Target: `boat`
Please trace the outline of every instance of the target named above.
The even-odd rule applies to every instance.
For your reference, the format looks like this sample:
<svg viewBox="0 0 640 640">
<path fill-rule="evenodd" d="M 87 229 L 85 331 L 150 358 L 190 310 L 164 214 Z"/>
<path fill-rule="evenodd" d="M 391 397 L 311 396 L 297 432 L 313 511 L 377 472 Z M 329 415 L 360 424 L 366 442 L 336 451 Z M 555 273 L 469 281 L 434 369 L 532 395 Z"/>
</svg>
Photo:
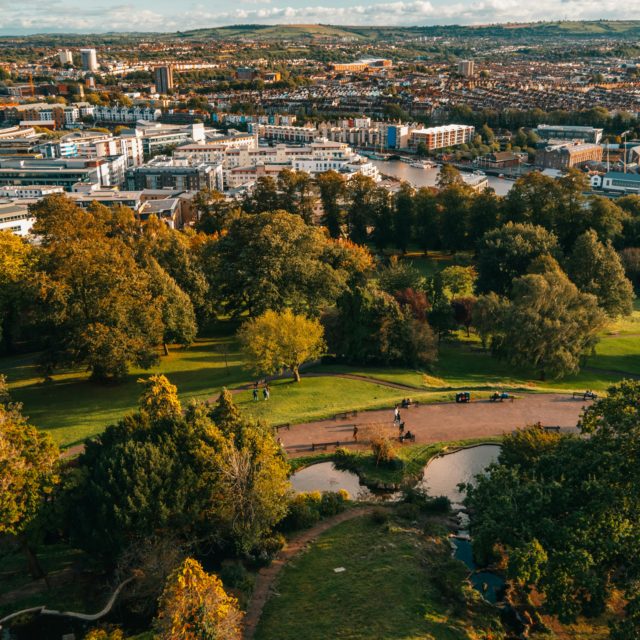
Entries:
<svg viewBox="0 0 640 640">
<path fill-rule="evenodd" d="M 414 161 L 410 163 L 410 166 L 417 168 L 426 169 L 430 169 L 435 168 L 435 164 L 429 161 L 425 160 L 420 160 L 418 161 Z"/>
</svg>

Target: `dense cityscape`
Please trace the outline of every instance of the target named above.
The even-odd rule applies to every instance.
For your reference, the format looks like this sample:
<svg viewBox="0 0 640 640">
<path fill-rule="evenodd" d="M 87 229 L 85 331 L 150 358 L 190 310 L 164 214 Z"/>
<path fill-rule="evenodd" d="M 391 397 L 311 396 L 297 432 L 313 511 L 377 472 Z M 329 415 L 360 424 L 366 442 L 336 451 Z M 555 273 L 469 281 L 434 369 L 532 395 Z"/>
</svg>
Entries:
<svg viewBox="0 0 640 640">
<path fill-rule="evenodd" d="M 450 640 L 637 640 L 640 636 L 640 122 L 640 20 L 579 20 L 456 26 L 331 26 L 324 24 L 243 24 L 170 32 L 42 32 L 29 26 L 0 37 L 0 637 L 4 640 L 284 640 L 295 639 Z"/>
</svg>

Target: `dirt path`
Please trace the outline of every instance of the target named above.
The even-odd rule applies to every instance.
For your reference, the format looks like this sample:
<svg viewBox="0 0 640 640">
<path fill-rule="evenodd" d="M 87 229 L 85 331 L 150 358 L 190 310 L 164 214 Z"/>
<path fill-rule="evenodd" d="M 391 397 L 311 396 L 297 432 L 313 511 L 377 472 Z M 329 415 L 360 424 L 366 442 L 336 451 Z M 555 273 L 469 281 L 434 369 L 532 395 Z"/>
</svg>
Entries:
<svg viewBox="0 0 640 640">
<path fill-rule="evenodd" d="M 244 618 L 244 625 L 243 636 L 244 640 L 251 640 L 254 635 L 265 605 L 272 593 L 274 584 L 283 567 L 295 556 L 301 552 L 322 533 L 343 522 L 372 513 L 373 507 L 356 508 L 356 507 L 321 522 L 292 539 L 268 567 L 262 568 L 258 573 L 253 593 Z"/>
<path fill-rule="evenodd" d="M 580 400 L 573 400 L 569 394 L 528 394 L 518 398 L 513 402 L 492 403 L 488 401 L 479 401 L 468 404 L 444 403 L 426 404 L 401 410 L 401 418 L 405 423 L 405 431 L 410 430 L 416 437 L 415 443 L 426 443 L 501 435 L 522 427 L 539 422 L 544 426 L 558 426 L 564 431 L 573 431 L 584 408 L 590 403 Z M 385 428 L 396 434 L 393 427 L 393 409 L 360 412 L 355 418 L 323 420 L 294 425 L 287 429 L 280 429 L 278 434 L 284 446 L 292 456 L 299 454 L 298 449 L 307 449 L 301 453 L 308 453 L 308 446 L 314 443 L 340 442 L 353 444 L 353 426 L 358 425 L 360 438 L 365 434 L 368 425 Z"/>
</svg>

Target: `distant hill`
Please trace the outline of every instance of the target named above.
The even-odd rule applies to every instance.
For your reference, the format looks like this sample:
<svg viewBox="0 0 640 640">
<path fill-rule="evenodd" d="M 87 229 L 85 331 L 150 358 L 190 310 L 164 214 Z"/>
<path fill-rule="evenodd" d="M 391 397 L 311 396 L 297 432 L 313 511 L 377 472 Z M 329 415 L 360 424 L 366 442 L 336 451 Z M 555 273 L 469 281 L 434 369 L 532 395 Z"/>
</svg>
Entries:
<svg viewBox="0 0 640 640">
<path fill-rule="evenodd" d="M 123 40 L 143 40 L 154 38 L 168 40 L 179 39 L 195 41 L 216 39 L 223 40 L 237 40 L 299 42 L 345 41 L 368 42 L 401 40 L 410 37 L 422 36 L 494 38 L 517 41 L 536 39 L 542 41 L 568 37 L 590 39 L 606 38 L 619 39 L 640 38 L 640 20 L 614 21 L 599 20 L 595 21 L 562 21 L 523 23 L 507 23 L 470 26 L 450 25 L 400 27 L 331 25 L 316 24 L 268 25 L 249 24 L 207 28 L 169 33 L 155 33 L 51 34 L 42 34 L 19 37 L 0 37 L 0 41 L 7 40 L 40 43 L 47 41 L 85 44 L 92 42 L 96 44 L 116 43 Z"/>
</svg>

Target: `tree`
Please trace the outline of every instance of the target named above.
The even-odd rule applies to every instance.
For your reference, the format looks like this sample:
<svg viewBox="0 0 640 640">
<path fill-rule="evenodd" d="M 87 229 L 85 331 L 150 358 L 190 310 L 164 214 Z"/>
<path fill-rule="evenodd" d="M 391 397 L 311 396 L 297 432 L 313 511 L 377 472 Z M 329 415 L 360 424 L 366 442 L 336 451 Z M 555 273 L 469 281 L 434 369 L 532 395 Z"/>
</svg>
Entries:
<svg viewBox="0 0 640 640">
<path fill-rule="evenodd" d="M 28 561 L 30 573 L 34 579 L 44 577 L 44 573 L 36 557 L 29 539 L 29 528 L 37 516 L 46 496 L 51 493 L 58 480 L 57 471 L 59 452 L 49 434 L 39 431 L 28 423 L 21 413 L 21 405 L 10 403 L 4 377 L 0 375 L 0 534 L 12 536 L 19 541 Z"/>
<path fill-rule="evenodd" d="M 472 322 L 481 341 L 483 349 L 487 349 L 492 336 L 500 332 L 501 330 L 504 307 L 507 303 L 506 299 L 500 297 L 492 291 L 490 293 L 477 298 L 473 308 L 472 317 Z"/>
<path fill-rule="evenodd" d="M 636 247 L 627 247 L 620 252 L 620 258 L 624 267 L 627 278 L 632 282 L 636 291 L 640 289 L 640 248 Z"/>
<path fill-rule="evenodd" d="M 589 230 L 577 239 L 568 263 L 568 272 L 571 278 L 580 290 L 595 295 L 601 308 L 611 317 L 630 314 L 633 309 L 633 287 L 631 283 L 625 276 L 625 271 L 620 257 L 608 240 L 606 245 L 599 241 L 595 231 Z"/>
<path fill-rule="evenodd" d="M 227 594 L 220 579 L 214 574 L 207 574 L 196 560 L 188 558 L 169 576 L 159 603 L 158 615 L 154 623 L 154 628 L 160 640 L 239 640 L 241 636 L 242 613 L 239 609 L 237 599 Z"/>
<path fill-rule="evenodd" d="M 449 298 L 468 297 L 474 295 L 474 287 L 477 276 L 474 267 L 465 267 L 457 265 L 452 265 L 442 270 L 441 275 L 444 294 Z"/>
<path fill-rule="evenodd" d="M 60 363 L 85 364 L 91 369 L 93 379 L 98 381 L 119 380 L 124 376 L 131 364 L 147 368 L 159 361 L 156 346 L 162 343 L 164 330 L 161 305 L 153 295 L 149 275 L 137 263 L 129 240 L 134 217 L 130 210 L 114 209 L 98 206 L 83 210 L 62 196 L 49 196 L 31 207 L 36 217 L 34 232 L 42 237 L 36 276 L 39 293 L 40 313 L 44 320 L 41 330 L 48 344 L 42 359 L 48 372 Z"/>
<path fill-rule="evenodd" d="M 637 456 L 640 445 L 640 421 L 638 417 L 640 402 L 640 382 L 624 381 L 608 390 L 606 397 L 587 408 L 578 424 L 584 437 L 546 433 L 539 425 L 505 436 L 499 462 L 472 487 L 467 487 L 467 502 L 475 514 L 472 529 L 475 553 L 482 559 L 495 558 L 497 552 L 507 558 L 510 576 L 517 588 L 527 592 L 532 585 L 543 595 L 546 611 L 556 614 L 562 622 L 572 622 L 580 615 L 592 617 L 602 614 L 615 591 L 626 595 L 625 617 L 614 624 L 612 639 L 627 640 L 637 637 L 640 630 L 637 589 L 640 572 L 637 551 L 640 529 L 638 518 L 640 479 L 637 466 Z"/>
<path fill-rule="evenodd" d="M 289 308 L 281 312 L 269 310 L 260 316 L 249 320 L 243 324 L 238 335 L 245 354 L 254 371 L 261 374 L 274 374 L 289 368 L 295 381 L 300 382 L 299 368 L 305 362 L 319 357 L 325 349 L 322 326 L 317 320 L 294 314 Z"/>
<path fill-rule="evenodd" d="M 499 294 L 507 294 L 514 279 L 524 274 L 533 260 L 537 257 L 544 254 L 558 255 L 557 237 L 542 227 L 528 224 L 507 223 L 501 227 L 488 232 L 479 241 L 477 251 L 478 259 L 477 263 L 478 275 L 477 287 L 479 291 L 484 293 L 494 291 Z"/>
<path fill-rule="evenodd" d="M 411 239 L 414 220 L 414 189 L 407 183 L 403 182 L 394 197 L 395 214 L 393 227 L 396 247 L 406 254 Z"/>
<path fill-rule="evenodd" d="M 440 247 L 439 230 L 440 226 L 439 221 L 440 212 L 438 206 L 436 192 L 430 188 L 422 188 L 417 191 L 414 199 L 415 221 L 415 232 L 417 241 L 422 250 L 426 253 L 428 249 L 436 249 Z"/>
<path fill-rule="evenodd" d="M 495 192 L 491 189 L 487 188 L 481 192 L 475 194 L 471 201 L 468 216 L 468 233 L 471 238 L 481 238 L 486 232 L 499 226 L 502 218 L 502 200 L 496 196 Z"/>
<path fill-rule="evenodd" d="M 323 210 L 322 223 L 327 229 L 331 237 L 336 238 L 340 237 L 344 218 L 344 213 L 342 207 L 342 201 L 345 195 L 345 180 L 343 176 L 334 171 L 327 171 L 317 176 L 316 181 L 320 194 L 320 198 Z"/>
<path fill-rule="evenodd" d="M 373 179 L 358 172 L 347 182 L 346 189 L 347 213 L 347 226 L 350 240 L 358 244 L 362 244 L 366 242 L 368 235 L 368 227 L 370 220 L 370 214 L 376 185 Z"/>
<path fill-rule="evenodd" d="M 392 295 L 399 291 L 410 289 L 418 291 L 424 289 L 425 280 L 421 273 L 407 260 L 398 260 L 397 256 L 392 256 L 389 265 L 381 269 L 379 273 L 379 285 L 382 290 Z"/>
<path fill-rule="evenodd" d="M 433 362 L 437 356 L 437 348 L 435 338 L 429 324 L 414 317 L 412 305 L 402 305 L 392 296 L 376 288 L 374 284 L 370 282 L 362 286 L 356 286 L 344 293 L 338 300 L 336 309 L 325 313 L 323 320 L 329 349 L 339 358 L 364 364 L 378 363 L 389 364 L 403 364 L 411 366 L 421 366 Z"/>
<path fill-rule="evenodd" d="M 270 176 L 262 176 L 257 178 L 253 191 L 245 197 L 242 207 L 245 212 L 250 213 L 259 213 L 271 211 L 276 211 L 280 209 L 281 200 L 278 191 L 276 180 Z"/>
<path fill-rule="evenodd" d="M 219 233 L 226 229 L 231 219 L 237 216 L 237 208 L 228 201 L 223 194 L 216 190 L 206 188 L 199 191 L 193 199 L 192 205 L 196 212 L 196 229 L 207 234 Z"/>
<path fill-rule="evenodd" d="M 456 323 L 465 327 L 467 336 L 471 335 L 469 330 L 473 320 L 473 312 L 476 300 L 474 297 L 462 297 L 460 298 L 455 298 L 450 302 L 453 309 L 453 313 Z"/>
<path fill-rule="evenodd" d="M 31 277 L 33 272 L 34 250 L 28 242 L 9 231 L 0 231 L 0 340 L 10 351 L 19 331 L 22 312 L 35 295 L 30 286 Z"/>
<path fill-rule="evenodd" d="M 459 170 L 450 164 L 443 164 L 440 169 L 437 182 L 437 186 L 440 190 L 446 188 L 454 184 L 459 185 L 463 184 L 462 176 Z"/>
<path fill-rule="evenodd" d="M 243 420 L 228 394 L 223 393 L 213 411 L 206 403 L 193 403 L 183 412 L 174 386 L 163 376 L 155 376 L 146 383 L 138 411 L 109 427 L 97 438 L 88 442 L 65 494 L 65 521 L 70 523 L 73 544 L 102 558 L 109 567 L 132 545 L 138 545 L 152 533 L 159 536 L 170 535 L 183 544 L 205 544 L 216 548 L 234 547 L 246 554 L 267 535 L 286 512 L 289 468 L 271 430 L 265 424 Z"/>
<path fill-rule="evenodd" d="M 593 349 L 598 339 L 597 335 L 604 324 L 604 315 L 598 307 L 595 296 L 579 291 L 553 259 L 534 264 L 534 272 L 514 279 L 510 301 L 502 310 L 498 332 L 494 334 L 492 346 L 495 353 L 505 358 L 514 366 L 530 366 L 540 371 L 542 379 L 549 373 L 558 377 L 579 371 L 581 359 Z"/>
<path fill-rule="evenodd" d="M 292 308 L 297 313 L 317 314 L 320 309 L 333 302 L 357 273 L 370 267 L 370 258 L 366 252 L 352 245 L 329 239 L 321 229 L 308 226 L 299 216 L 281 212 L 244 216 L 232 222 L 227 234 L 210 243 L 205 249 L 204 266 L 220 312 L 237 316 L 245 312 L 255 317 L 270 309 Z"/>
</svg>

